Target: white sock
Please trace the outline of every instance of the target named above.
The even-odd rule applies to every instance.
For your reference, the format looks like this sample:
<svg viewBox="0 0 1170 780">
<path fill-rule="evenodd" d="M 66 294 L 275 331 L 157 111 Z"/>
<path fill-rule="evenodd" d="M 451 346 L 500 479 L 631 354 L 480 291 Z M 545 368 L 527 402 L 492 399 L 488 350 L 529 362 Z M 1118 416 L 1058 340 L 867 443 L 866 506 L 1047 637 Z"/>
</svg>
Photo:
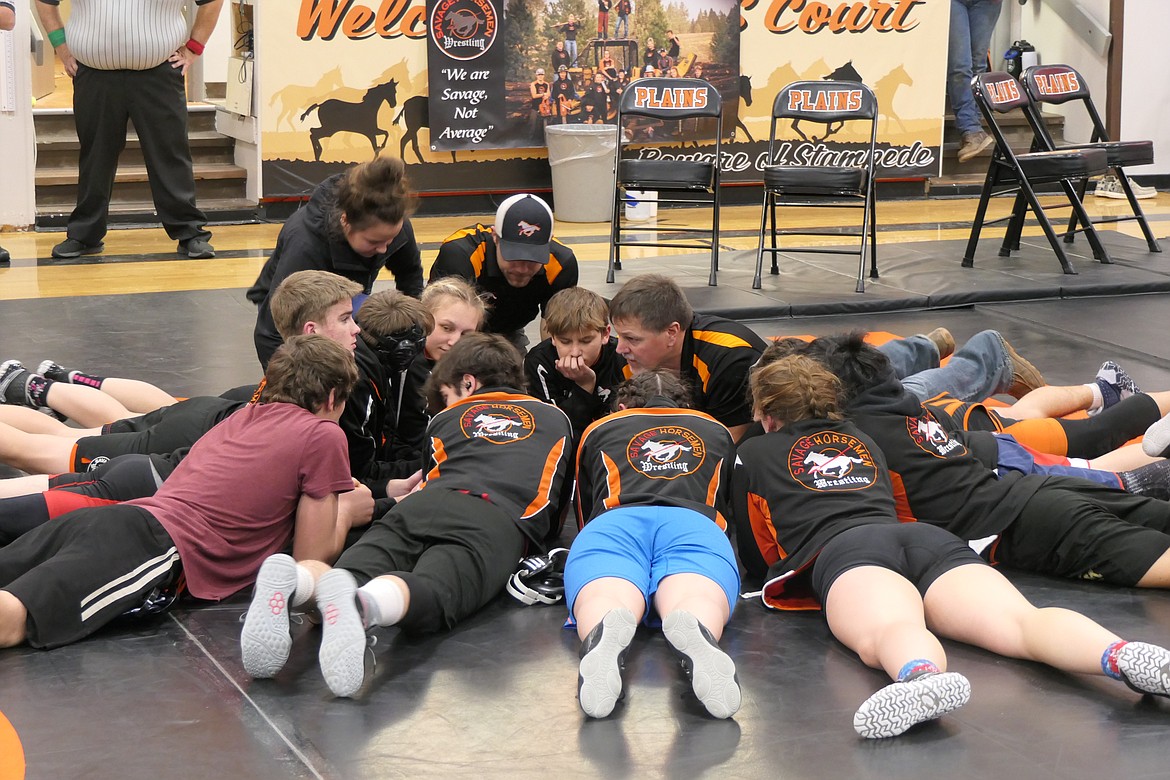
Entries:
<svg viewBox="0 0 1170 780">
<path fill-rule="evenodd" d="M 315 594 L 315 581 L 309 569 L 298 563 L 296 567 L 297 582 L 292 595 L 292 607 L 299 607 L 312 600 Z"/>
<path fill-rule="evenodd" d="M 367 625 L 390 626 L 397 624 L 405 614 L 406 605 L 404 596 L 398 584 L 388 578 L 375 578 L 359 589 L 358 593 L 366 610 L 365 620 Z"/>
<path fill-rule="evenodd" d="M 1102 392 L 1099 386 L 1096 382 L 1092 382 L 1085 385 L 1092 392 L 1092 400 L 1090 405 L 1086 411 L 1091 411 L 1101 409 L 1104 404 Z"/>
</svg>

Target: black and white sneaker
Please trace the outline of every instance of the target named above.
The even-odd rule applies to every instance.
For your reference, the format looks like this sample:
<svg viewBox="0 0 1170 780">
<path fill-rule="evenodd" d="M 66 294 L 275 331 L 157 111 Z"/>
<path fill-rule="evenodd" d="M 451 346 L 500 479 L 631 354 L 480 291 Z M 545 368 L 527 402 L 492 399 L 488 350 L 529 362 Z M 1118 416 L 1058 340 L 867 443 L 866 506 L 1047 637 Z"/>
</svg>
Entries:
<svg viewBox="0 0 1170 780">
<path fill-rule="evenodd" d="M 0 364 L 0 404 L 26 405 L 26 393 L 27 381 L 31 374 L 19 360 L 9 360 Z"/>
<path fill-rule="evenodd" d="M 860 706 L 854 716 L 854 727 L 858 734 L 866 738 L 884 738 L 900 735 L 916 724 L 936 719 L 965 705 L 970 697 L 970 683 L 962 674 L 947 672 L 924 675 L 908 682 L 895 682 L 877 691 Z"/>
<path fill-rule="evenodd" d="M 741 694 L 734 662 L 720 647 L 708 629 L 700 623 L 693 614 L 677 609 L 665 618 L 662 625 L 664 635 L 673 648 L 682 656 L 682 663 L 696 695 L 711 715 L 717 718 L 729 718 L 737 712 L 741 704 Z"/>
<path fill-rule="evenodd" d="M 1116 661 L 1123 680 L 1131 689 L 1143 694 L 1151 694 L 1165 697 L 1170 696 L 1170 651 L 1159 646 L 1141 642 L 1127 642 L 1117 653 Z"/>
<path fill-rule="evenodd" d="M 343 569 L 332 569 L 317 580 L 316 601 L 321 616 L 322 636 L 318 657 L 322 673 L 331 692 L 337 697 L 352 697 L 361 689 L 365 676 L 365 658 L 367 643 L 366 628 L 358 600 L 356 583 L 351 573 Z"/>
<path fill-rule="evenodd" d="M 600 623 L 586 636 L 581 645 L 578 686 L 579 702 L 582 709 L 588 717 L 601 718 L 609 715 L 623 695 L 622 671 L 625 654 L 636 632 L 637 623 L 631 611 L 623 607 L 609 611 Z"/>
<path fill-rule="evenodd" d="M 50 359 L 46 359 L 39 364 L 36 373 L 49 379 L 56 381 L 67 383 L 71 383 L 72 381 L 69 375 L 71 370 L 54 362 Z"/>
<path fill-rule="evenodd" d="M 265 560 L 258 573 L 252 601 L 246 614 L 240 640 L 243 664 L 246 672 L 253 678 L 271 678 L 282 668 L 287 660 L 292 643 L 289 616 L 291 598 L 297 582 L 296 563 L 289 555 L 275 554 Z"/>
<path fill-rule="evenodd" d="M 1101 408 L 1090 411 L 1088 415 L 1092 416 L 1141 391 L 1130 375 L 1114 361 L 1106 361 L 1101 366 L 1095 376 L 1095 381 L 1101 391 L 1103 402 Z"/>
</svg>

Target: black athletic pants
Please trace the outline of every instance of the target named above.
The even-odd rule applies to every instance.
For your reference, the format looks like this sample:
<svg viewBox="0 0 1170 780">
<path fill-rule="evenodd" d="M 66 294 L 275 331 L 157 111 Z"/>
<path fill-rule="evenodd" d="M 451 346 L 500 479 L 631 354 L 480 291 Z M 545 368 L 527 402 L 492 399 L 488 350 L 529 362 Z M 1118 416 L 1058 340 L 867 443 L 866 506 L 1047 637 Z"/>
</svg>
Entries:
<svg viewBox="0 0 1170 780">
<path fill-rule="evenodd" d="M 156 211 L 170 238 L 180 241 L 196 238 L 210 239 L 211 233 L 204 229 L 207 219 L 196 205 L 194 175 L 189 143 L 185 80 L 180 71 L 167 62 L 148 70 L 97 70 L 79 63 L 74 83 L 74 112 L 80 147 L 77 205 L 69 218 L 67 236 L 89 245 L 100 243 L 106 233 L 109 205 L 119 156 L 126 144 L 127 120 L 132 120 L 143 151 Z"/>
</svg>

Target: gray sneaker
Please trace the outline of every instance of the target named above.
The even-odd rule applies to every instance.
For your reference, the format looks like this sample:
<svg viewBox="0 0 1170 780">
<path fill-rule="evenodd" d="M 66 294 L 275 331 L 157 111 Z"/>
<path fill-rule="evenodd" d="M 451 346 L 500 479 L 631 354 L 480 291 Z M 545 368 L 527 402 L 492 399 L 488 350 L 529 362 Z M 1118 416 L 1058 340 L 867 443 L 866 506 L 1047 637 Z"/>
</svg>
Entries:
<svg viewBox="0 0 1170 780">
<path fill-rule="evenodd" d="M 742 697 L 734 663 L 730 657 L 723 651 L 707 628 L 701 624 L 693 614 L 682 610 L 676 610 L 668 615 L 662 622 L 663 632 L 668 642 L 682 657 L 682 662 L 696 695 L 711 715 L 717 718 L 729 718 L 739 710 Z"/>
<path fill-rule="evenodd" d="M 960 148 L 958 154 L 958 162 L 964 163 L 979 155 L 995 143 L 994 138 L 981 130 L 963 133 Z"/>
<path fill-rule="evenodd" d="M 357 596 L 356 583 L 351 573 L 343 569 L 332 569 L 318 580 L 316 600 L 322 623 L 322 637 L 318 658 L 321 671 L 330 690 L 337 697 L 353 697 L 360 689 L 364 681 L 367 635 Z"/>
<path fill-rule="evenodd" d="M 1158 646 L 1142 642 L 1127 642 L 1117 654 L 1117 665 L 1124 682 L 1131 688 L 1140 693 L 1165 697 L 1170 696 L 1170 651 Z"/>
<path fill-rule="evenodd" d="M 599 718 L 608 716 L 623 696 L 622 666 L 625 654 L 636 633 L 637 623 L 631 611 L 623 607 L 609 611 L 598 625 L 593 628 L 583 641 L 580 650 L 578 693 L 580 706 L 588 717 Z"/>
<path fill-rule="evenodd" d="M 215 252 L 213 247 L 207 240 L 200 238 L 194 238 L 183 241 L 179 241 L 178 250 L 180 254 L 185 254 L 188 258 L 195 259 L 209 259 L 215 257 Z"/>
<path fill-rule="evenodd" d="M 243 664 L 246 672 L 253 678 L 271 678 L 282 668 L 287 660 L 292 642 L 290 631 L 289 614 L 291 598 L 297 582 L 296 563 L 289 555 L 275 554 L 265 560 L 258 572 L 253 598 L 246 614 L 240 640 Z"/>
<path fill-rule="evenodd" d="M 76 239 L 69 238 L 64 241 L 54 246 L 51 252 L 52 257 L 63 259 L 75 258 L 84 255 L 100 254 L 104 249 L 104 243 L 100 242 L 92 245 L 87 245 Z"/>
<path fill-rule="evenodd" d="M 961 674 L 948 672 L 921 676 L 909 682 L 895 682 L 877 691 L 859 707 L 854 717 L 854 729 L 864 738 L 885 738 L 900 735 L 916 724 L 936 719 L 965 705 L 970 697 L 970 682 Z"/>
</svg>

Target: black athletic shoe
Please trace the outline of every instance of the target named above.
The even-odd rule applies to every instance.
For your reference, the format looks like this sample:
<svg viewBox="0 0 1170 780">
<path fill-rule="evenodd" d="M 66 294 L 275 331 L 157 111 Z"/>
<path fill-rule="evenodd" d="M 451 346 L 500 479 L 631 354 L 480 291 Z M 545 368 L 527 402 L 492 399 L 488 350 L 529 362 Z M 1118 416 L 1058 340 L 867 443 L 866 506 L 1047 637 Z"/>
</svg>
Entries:
<svg viewBox="0 0 1170 780">
<path fill-rule="evenodd" d="M 10 265 L 11 257 L 9 251 L 0 246 L 0 264 L 5 266 Z"/>
<path fill-rule="evenodd" d="M 193 238 L 184 241 L 180 241 L 178 245 L 179 254 L 183 254 L 192 259 L 209 259 L 215 257 L 214 247 L 206 240 L 201 238 Z"/>
<path fill-rule="evenodd" d="M 0 365 L 0 404 L 6 404 L 22 406 L 27 406 L 26 390 L 28 379 L 32 374 L 17 360 L 8 360 Z"/>
<path fill-rule="evenodd" d="M 623 696 L 623 684 L 621 675 L 625 654 L 636 632 L 637 622 L 631 612 L 624 607 L 609 611 L 600 622 L 586 637 L 581 644 L 578 687 L 580 706 L 588 717 L 599 718 L 608 716 Z"/>
<path fill-rule="evenodd" d="M 54 381 L 67 383 L 71 383 L 70 374 L 71 369 L 65 367 L 58 364 L 51 360 L 47 359 L 39 364 L 36 373 Z"/>
<path fill-rule="evenodd" d="M 78 240 L 69 238 L 53 247 L 51 254 L 55 258 L 65 259 L 74 258 L 84 255 L 100 254 L 104 249 L 104 243 L 100 242 L 98 244 L 90 245 L 85 244 Z"/>
<path fill-rule="evenodd" d="M 711 715 L 717 718 L 729 718 L 737 712 L 741 704 L 741 692 L 734 662 L 720 647 L 708 629 L 700 623 L 694 615 L 682 610 L 675 610 L 663 620 L 662 626 L 665 637 L 682 659 L 682 663 L 696 695 Z"/>
</svg>

